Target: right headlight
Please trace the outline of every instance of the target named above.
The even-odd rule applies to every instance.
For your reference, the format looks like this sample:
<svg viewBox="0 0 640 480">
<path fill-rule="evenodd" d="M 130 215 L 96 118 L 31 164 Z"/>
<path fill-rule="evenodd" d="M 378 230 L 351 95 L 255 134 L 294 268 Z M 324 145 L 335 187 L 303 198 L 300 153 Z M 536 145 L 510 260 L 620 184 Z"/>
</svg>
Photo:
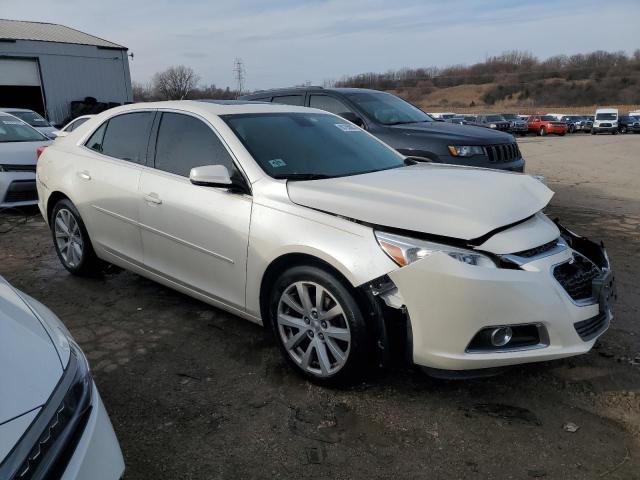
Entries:
<svg viewBox="0 0 640 480">
<path fill-rule="evenodd" d="M 386 232 L 374 231 L 376 238 L 380 246 L 385 253 L 400 266 L 405 266 L 438 252 L 443 253 L 463 263 L 470 265 L 492 268 L 497 268 L 492 259 L 485 255 L 474 251 L 428 241 L 392 234 Z"/>
<path fill-rule="evenodd" d="M 484 155 L 484 151 L 483 147 L 479 146 L 448 146 L 448 149 L 451 154 L 456 157 L 469 157 L 477 155 Z"/>
</svg>

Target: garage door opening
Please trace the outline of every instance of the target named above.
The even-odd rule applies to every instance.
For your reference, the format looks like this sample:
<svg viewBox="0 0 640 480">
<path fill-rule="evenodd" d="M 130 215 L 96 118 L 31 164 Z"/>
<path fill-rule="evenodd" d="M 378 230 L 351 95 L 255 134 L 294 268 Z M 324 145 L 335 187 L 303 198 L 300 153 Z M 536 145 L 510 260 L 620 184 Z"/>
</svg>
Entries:
<svg viewBox="0 0 640 480">
<path fill-rule="evenodd" d="M 44 104 L 39 71 L 37 60 L 33 59 L 20 59 L 3 57 L 5 58 L 0 58 L 0 107 L 26 108 L 33 110 L 46 117 L 45 106 Z"/>
</svg>

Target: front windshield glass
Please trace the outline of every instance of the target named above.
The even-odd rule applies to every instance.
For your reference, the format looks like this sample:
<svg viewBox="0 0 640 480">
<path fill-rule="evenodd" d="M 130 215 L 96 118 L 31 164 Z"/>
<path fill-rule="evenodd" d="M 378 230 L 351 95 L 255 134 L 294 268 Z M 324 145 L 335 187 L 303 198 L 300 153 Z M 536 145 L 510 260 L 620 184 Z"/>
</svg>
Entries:
<svg viewBox="0 0 640 480">
<path fill-rule="evenodd" d="M 424 122 L 434 122 L 433 118 L 407 102 L 396 96 L 382 92 L 358 92 L 356 93 L 348 93 L 347 97 L 357 105 L 370 117 L 381 124 L 391 125 Z"/>
<path fill-rule="evenodd" d="M 498 115 L 487 115 L 486 118 L 487 121 L 493 122 L 497 122 L 502 121 L 504 120 L 502 116 Z"/>
<path fill-rule="evenodd" d="M 285 112 L 287 113 L 269 113 L 224 115 L 220 117 L 227 123 L 264 171 L 273 178 L 309 180 L 354 175 L 404 166 L 404 158 L 396 152 L 351 123 L 331 115 L 314 113 Z"/>
<path fill-rule="evenodd" d="M 41 133 L 26 125 L 21 121 L 10 116 L 0 116 L 0 143 L 17 142 L 22 142 L 41 141 L 48 140 Z"/>
<path fill-rule="evenodd" d="M 18 118 L 19 118 L 30 125 L 34 127 L 49 127 L 51 126 L 48 121 L 41 116 L 35 112 L 12 112 L 11 114 Z"/>
<path fill-rule="evenodd" d="M 554 117 L 549 115 L 545 115 L 541 117 L 542 122 L 543 121 L 557 121 L 556 117 Z"/>
<path fill-rule="evenodd" d="M 502 114 L 502 117 L 507 120 L 516 120 L 518 119 L 517 115 L 513 114 Z"/>
<path fill-rule="evenodd" d="M 596 120 L 616 120 L 617 116 L 615 113 L 598 113 L 596 116 Z"/>
</svg>

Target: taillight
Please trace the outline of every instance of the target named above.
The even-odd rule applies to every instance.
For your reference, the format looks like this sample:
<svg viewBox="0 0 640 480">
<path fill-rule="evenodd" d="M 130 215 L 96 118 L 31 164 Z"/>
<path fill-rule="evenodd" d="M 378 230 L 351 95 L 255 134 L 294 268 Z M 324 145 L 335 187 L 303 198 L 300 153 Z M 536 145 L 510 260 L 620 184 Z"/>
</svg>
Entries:
<svg viewBox="0 0 640 480">
<path fill-rule="evenodd" d="M 37 148 L 36 153 L 36 160 L 38 160 L 45 149 L 46 148 L 48 148 L 45 146 L 41 146 Z"/>
</svg>

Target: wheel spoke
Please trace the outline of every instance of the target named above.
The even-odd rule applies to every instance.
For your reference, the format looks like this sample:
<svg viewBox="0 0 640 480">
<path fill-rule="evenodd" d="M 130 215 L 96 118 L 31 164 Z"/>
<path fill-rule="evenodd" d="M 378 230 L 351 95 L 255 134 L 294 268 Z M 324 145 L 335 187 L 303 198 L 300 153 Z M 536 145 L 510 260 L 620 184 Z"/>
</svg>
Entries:
<svg viewBox="0 0 640 480">
<path fill-rule="evenodd" d="M 340 306 L 336 304 L 336 305 L 327 311 L 321 313 L 321 319 L 327 321 L 331 320 L 343 314 L 343 310 Z"/>
<path fill-rule="evenodd" d="M 288 306 L 296 312 L 301 315 L 305 314 L 304 313 L 304 308 L 296 302 L 295 301 L 288 293 L 284 293 L 282 297 L 282 301 Z"/>
<path fill-rule="evenodd" d="M 315 306 L 318 312 L 321 312 L 323 309 L 323 302 L 324 290 L 321 286 L 317 285 L 315 289 L 315 294 L 316 292 L 315 299 Z"/>
<path fill-rule="evenodd" d="M 301 329 L 306 329 L 307 326 L 302 319 L 294 317 L 290 315 L 282 314 L 278 314 L 278 323 L 283 326 L 291 327 Z"/>
<path fill-rule="evenodd" d="M 299 345 L 306 337 L 306 330 L 300 329 L 297 333 L 289 338 L 285 345 L 285 347 L 289 350 L 294 349 L 299 346 Z"/>
<path fill-rule="evenodd" d="M 79 262 L 82 255 L 82 250 L 79 244 L 78 243 L 74 243 L 72 246 L 72 249 L 74 253 L 74 258 Z"/>
<path fill-rule="evenodd" d="M 297 291 L 304 309 L 305 313 L 310 314 L 312 307 L 311 300 L 309 294 L 308 287 L 303 284 L 301 281 L 296 284 Z"/>
<path fill-rule="evenodd" d="M 309 344 L 301 359 L 301 367 L 305 370 L 307 370 L 310 364 L 311 358 L 313 351 L 315 348 L 315 342 L 311 341 Z"/>
<path fill-rule="evenodd" d="M 316 340 L 316 348 L 318 356 L 318 359 L 321 371 L 323 375 L 328 374 L 331 368 L 331 363 L 328 357 L 326 347 L 324 343 Z"/>
<path fill-rule="evenodd" d="M 337 361 L 341 364 L 345 361 L 345 357 L 344 353 L 338 346 L 334 341 L 333 339 L 329 337 L 330 338 L 326 338 L 325 342 L 329 350 L 333 355 Z"/>
<path fill-rule="evenodd" d="M 56 218 L 56 227 L 63 233 L 68 236 L 70 234 L 69 230 L 62 217 L 63 216 L 58 216 L 58 218 Z"/>
<path fill-rule="evenodd" d="M 349 330 L 345 328 L 332 327 L 328 327 L 324 332 L 325 336 L 348 342 L 350 341 L 350 337 Z"/>
</svg>

